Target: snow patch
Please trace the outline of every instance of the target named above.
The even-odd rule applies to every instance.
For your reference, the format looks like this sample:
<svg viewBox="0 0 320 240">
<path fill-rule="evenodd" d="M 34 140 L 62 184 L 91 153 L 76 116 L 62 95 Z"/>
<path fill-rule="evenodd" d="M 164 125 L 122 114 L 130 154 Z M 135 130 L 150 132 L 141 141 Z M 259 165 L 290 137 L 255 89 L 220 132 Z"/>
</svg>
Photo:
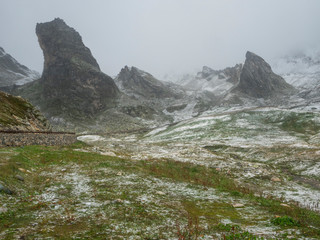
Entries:
<svg viewBox="0 0 320 240">
<path fill-rule="evenodd" d="M 91 142 L 100 141 L 104 141 L 105 139 L 104 137 L 97 135 L 83 135 L 85 136 L 81 136 L 77 137 L 77 140 L 85 142 Z"/>
</svg>

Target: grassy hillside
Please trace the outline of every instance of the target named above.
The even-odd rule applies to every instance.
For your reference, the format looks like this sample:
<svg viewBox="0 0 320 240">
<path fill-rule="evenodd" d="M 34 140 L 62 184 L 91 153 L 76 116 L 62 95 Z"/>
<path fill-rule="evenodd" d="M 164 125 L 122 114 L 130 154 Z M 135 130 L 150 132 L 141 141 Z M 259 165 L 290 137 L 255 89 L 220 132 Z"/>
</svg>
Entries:
<svg viewBox="0 0 320 240">
<path fill-rule="evenodd" d="M 50 128 L 49 124 L 39 111 L 34 108 L 30 103 L 20 97 L 16 97 L 9 94 L 3 93 L 5 92 L 0 92 L 0 130 L 13 130 L 36 131 L 44 131 Z"/>
<path fill-rule="evenodd" d="M 69 147 L 51 147 L 31 146 L 23 148 L 10 148 L 0 150 L 1 161 L 0 182 L 11 189 L 15 194 L 0 193 L 0 238 L 8 239 L 21 238 L 28 239 L 41 238 L 70 239 L 145 239 L 279 239 L 311 237 L 320 237 L 320 217 L 317 213 L 300 208 L 293 204 L 284 204 L 280 200 L 256 195 L 244 186 L 240 186 L 228 175 L 211 168 L 190 163 L 185 163 L 168 160 L 132 160 L 99 154 L 94 148 L 78 143 Z"/>
</svg>

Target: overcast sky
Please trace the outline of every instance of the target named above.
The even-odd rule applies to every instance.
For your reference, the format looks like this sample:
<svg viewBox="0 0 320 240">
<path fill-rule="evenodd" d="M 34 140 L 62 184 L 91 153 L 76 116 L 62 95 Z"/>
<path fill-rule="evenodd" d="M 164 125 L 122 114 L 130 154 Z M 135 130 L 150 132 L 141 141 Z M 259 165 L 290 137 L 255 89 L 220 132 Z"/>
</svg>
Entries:
<svg viewBox="0 0 320 240">
<path fill-rule="evenodd" d="M 320 0 L 89 0 L 0 0 L 1 11 L 0 18 L 0 45 L 21 63 L 32 69 L 42 72 L 43 62 L 43 55 L 38 43 L 35 31 L 36 23 L 50 21 L 57 17 L 64 19 L 67 24 L 77 30 L 81 35 L 85 45 L 90 48 L 103 71 L 109 75 L 114 76 L 126 65 L 135 66 L 160 78 L 166 73 L 174 73 L 193 72 L 205 65 L 215 69 L 220 69 L 243 62 L 247 50 L 253 51 L 268 61 L 292 51 L 319 48 L 320 40 Z"/>
</svg>

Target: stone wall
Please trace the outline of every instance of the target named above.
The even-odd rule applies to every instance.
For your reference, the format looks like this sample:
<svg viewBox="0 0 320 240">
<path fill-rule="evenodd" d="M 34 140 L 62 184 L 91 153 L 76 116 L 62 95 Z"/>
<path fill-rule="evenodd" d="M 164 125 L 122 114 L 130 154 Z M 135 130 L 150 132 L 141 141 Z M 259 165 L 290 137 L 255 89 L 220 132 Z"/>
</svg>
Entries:
<svg viewBox="0 0 320 240">
<path fill-rule="evenodd" d="M 11 146 L 15 146 L 38 145 L 43 145 L 47 146 L 60 145 L 69 145 L 73 143 L 77 140 L 76 135 L 73 133 L 65 133 L 45 132 L 0 132 L 0 147 Z"/>
</svg>

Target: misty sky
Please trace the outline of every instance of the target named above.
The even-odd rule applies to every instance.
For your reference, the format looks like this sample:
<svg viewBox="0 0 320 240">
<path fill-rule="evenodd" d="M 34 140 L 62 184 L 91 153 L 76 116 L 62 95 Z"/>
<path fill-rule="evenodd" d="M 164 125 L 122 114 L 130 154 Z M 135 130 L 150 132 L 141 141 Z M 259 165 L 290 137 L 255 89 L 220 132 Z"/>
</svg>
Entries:
<svg viewBox="0 0 320 240">
<path fill-rule="evenodd" d="M 0 45 L 21 63 L 32 69 L 42 72 L 43 62 L 43 55 L 38 43 L 35 31 L 36 23 L 50 21 L 57 17 L 64 19 L 67 24 L 77 30 L 82 37 L 84 44 L 91 49 L 101 68 L 107 75 L 115 76 L 125 65 L 138 67 L 160 78 L 166 73 L 174 73 L 193 72 L 200 69 L 205 65 L 215 69 L 220 69 L 243 62 L 246 50 L 253 51 L 268 61 L 293 51 L 308 49 L 319 48 L 320 44 L 320 0 L 145 0 L 24 0 L 0 0 L 1 11 L 0 18 Z"/>
</svg>

